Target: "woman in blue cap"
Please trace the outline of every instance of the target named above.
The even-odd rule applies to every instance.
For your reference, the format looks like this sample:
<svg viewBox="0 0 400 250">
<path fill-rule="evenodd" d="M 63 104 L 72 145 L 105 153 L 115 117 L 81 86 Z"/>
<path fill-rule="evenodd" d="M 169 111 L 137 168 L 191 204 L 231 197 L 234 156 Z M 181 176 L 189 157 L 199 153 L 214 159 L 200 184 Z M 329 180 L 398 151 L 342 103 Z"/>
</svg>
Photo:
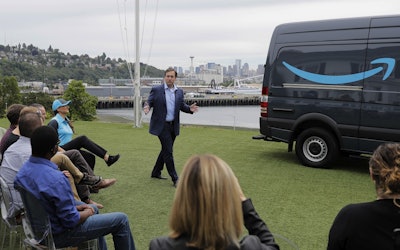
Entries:
<svg viewBox="0 0 400 250">
<path fill-rule="evenodd" d="M 109 155 L 105 149 L 94 142 L 84 135 L 73 138 L 74 129 L 70 121 L 67 116 L 69 113 L 69 105 L 72 101 L 66 101 L 63 99 L 56 99 L 52 105 L 52 110 L 54 111 L 55 115 L 51 120 L 48 125 L 52 127 L 57 131 L 60 142 L 59 146 L 65 150 L 75 149 L 80 150 L 85 159 L 92 168 L 94 168 L 95 162 L 95 158 L 93 154 L 101 158 L 105 161 L 108 166 L 110 166 L 116 162 L 120 158 L 120 154 L 114 155 Z M 81 150 L 82 148 L 87 150 Z"/>
</svg>

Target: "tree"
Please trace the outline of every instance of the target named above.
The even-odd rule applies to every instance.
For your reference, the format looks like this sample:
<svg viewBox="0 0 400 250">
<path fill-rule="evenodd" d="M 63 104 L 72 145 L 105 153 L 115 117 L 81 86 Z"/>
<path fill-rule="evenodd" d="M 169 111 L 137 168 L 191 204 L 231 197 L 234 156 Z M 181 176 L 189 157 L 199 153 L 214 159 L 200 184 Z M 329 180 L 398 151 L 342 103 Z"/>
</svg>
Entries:
<svg viewBox="0 0 400 250">
<path fill-rule="evenodd" d="M 17 81 L 15 77 L 5 77 L 1 79 L 0 80 L 0 117 L 4 117 L 7 107 L 13 104 L 17 103 L 21 103 L 21 96 Z"/>
<path fill-rule="evenodd" d="M 47 117 L 51 117 L 55 114 L 52 113 L 52 104 L 54 100 L 54 97 L 50 96 L 49 94 L 40 92 L 38 93 L 31 92 L 29 93 L 23 93 L 22 96 L 22 104 L 26 105 L 30 105 L 34 103 L 37 103 L 42 105 L 45 107 L 47 115 Z"/>
<path fill-rule="evenodd" d="M 68 87 L 64 93 L 63 98 L 66 100 L 71 100 L 70 109 L 70 119 L 89 121 L 94 120 L 96 113 L 97 97 L 89 95 L 86 91 L 82 81 L 73 80 L 69 83 Z"/>
</svg>

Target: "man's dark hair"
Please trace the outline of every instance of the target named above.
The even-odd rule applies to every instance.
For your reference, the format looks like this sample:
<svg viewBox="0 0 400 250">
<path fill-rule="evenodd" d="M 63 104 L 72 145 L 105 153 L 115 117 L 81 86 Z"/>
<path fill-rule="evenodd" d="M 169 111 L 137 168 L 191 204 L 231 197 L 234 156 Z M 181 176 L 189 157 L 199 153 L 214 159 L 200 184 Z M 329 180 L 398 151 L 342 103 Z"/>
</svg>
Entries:
<svg viewBox="0 0 400 250">
<path fill-rule="evenodd" d="M 164 75 L 164 76 L 169 72 L 174 71 L 175 73 L 175 77 L 177 77 L 177 75 L 178 75 L 176 70 L 174 68 L 170 67 L 166 69 Z"/>
<path fill-rule="evenodd" d="M 18 124 L 18 120 L 19 118 L 20 112 L 25 106 L 26 105 L 18 104 L 12 104 L 12 105 L 8 107 L 7 113 L 6 115 L 8 119 L 12 125 L 16 125 Z"/>
<path fill-rule="evenodd" d="M 52 152 L 52 151 L 58 143 L 58 137 L 57 133 L 53 127 L 47 126 L 40 126 L 33 131 L 31 138 L 32 155 L 39 157 L 45 157 L 47 153 Z"/>
<path fill-rule="evenodd" d="M 39 127 L 42 126 L 42 121 L 41 117 L 39 113 L 35 113 L 29 112 L 30 113 L 25 113 L 20 116 L 18 124 L 21 136 L 24 136 L 30 138 L 34 130 Z"/>
</svg>

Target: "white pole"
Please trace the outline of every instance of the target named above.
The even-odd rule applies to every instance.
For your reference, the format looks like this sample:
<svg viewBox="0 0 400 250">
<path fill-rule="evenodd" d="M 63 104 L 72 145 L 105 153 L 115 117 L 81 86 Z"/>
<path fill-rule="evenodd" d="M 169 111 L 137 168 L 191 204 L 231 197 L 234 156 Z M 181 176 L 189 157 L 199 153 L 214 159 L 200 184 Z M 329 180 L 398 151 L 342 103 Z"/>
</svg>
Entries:
<svg viewBox="0 0 400 250">
<path fill-rule="evenodd" d="M 141 127 L 141 106 L 140 85 L 140 56 L 139 52 L 140 48 L 139 43 L 139 0 L 136 0 L 135 11 L 135 27 L 136 55 L 134 73 L 134 120 L 135 122 L 134 127 Z"/>
</svg>

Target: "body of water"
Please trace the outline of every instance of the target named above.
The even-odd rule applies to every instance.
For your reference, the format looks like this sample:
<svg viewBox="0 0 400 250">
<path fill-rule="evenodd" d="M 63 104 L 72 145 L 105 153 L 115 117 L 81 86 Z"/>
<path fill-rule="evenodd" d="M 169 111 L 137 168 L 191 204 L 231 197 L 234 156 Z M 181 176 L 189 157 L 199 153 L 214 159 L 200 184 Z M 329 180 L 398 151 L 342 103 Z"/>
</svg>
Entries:
<svg viewBox="0 0 400 250">
<path fill-rule="evenodd" d="M 189 114 L 181 112 L 180 116 L 181 124 L 210 125 L 217 126 L 226 126 L 236 128 L 247 128 L 258 129 L 259 125 L 260 107 L 257 105 L 252 105 L 250 106 L 234 106 L 200 107 L 197 113 Z M 100 115 L 112 115 L 124 118 L 130 120 L 134 120 L 134 109 L 98 109 L 97 112 Z M 146 116 L 142 111 L 142 123 L 149 123 L 151 116 L 151 111 Z"/>
</svg>

